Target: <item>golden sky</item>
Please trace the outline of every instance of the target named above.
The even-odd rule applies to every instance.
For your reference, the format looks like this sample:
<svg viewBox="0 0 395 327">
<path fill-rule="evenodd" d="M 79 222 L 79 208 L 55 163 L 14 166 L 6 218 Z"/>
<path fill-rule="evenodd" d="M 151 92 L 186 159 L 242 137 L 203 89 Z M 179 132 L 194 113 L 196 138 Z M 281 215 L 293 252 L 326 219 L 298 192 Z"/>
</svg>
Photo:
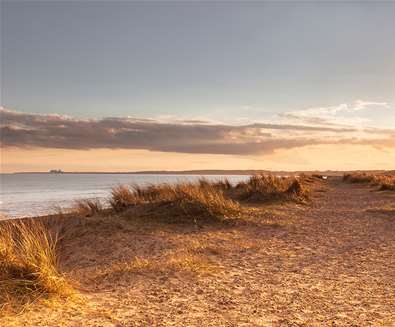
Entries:
<svg viewBox="0 0 395 327">
<path fill-rule="evenodd" d="M 384 102 L 372 102 L 359 100 L 349 104 L 343 104 L 336 106 L 313 108 L 290 112 L 282 116 L 280 120 L 269 122 L 253 122 L 241 124 L 217 122 L 208 120 L 164 119 L 125 117 L 114 117 L 95 119 L 76 118 L 57 114 L 40 114 L 19 112 L 0 107 L 1 135 L 1 172 L 42 171 L 61 169 L 65 171 L 115 171 L 221 169 L 313 170 L 394 169 L 395 155 L 395 131 L 392 120 L 388 127 L 364 125 L 360 112 L 392 112 L 392 106 Z M 352 113 L 352 118 L 346 115 Z"/>
<path fill-rule="evenodd" d="M 1 150 L 1 173 L 29 171 L 47 171 L 51 169 L 61 169 L 65 171 L 118 171 L 165 170 L 216 169 L 259 169 L 282 170 L 306 170 L 325 169 L 338 170 L 367 169 L 393 169 L 395 160 L 395 149 L 380 149 L 367 145 L 321 145 L 317 146 L 309 146 L 285 150 L 276 150 L 275 153 L 261 156 L 215 155 L 168 153 L 143 150 L 115 150 L 101 149 L 81 150 L 47 149 L 40 148 L 28 149 L 9 148 Z"/>
</svg>

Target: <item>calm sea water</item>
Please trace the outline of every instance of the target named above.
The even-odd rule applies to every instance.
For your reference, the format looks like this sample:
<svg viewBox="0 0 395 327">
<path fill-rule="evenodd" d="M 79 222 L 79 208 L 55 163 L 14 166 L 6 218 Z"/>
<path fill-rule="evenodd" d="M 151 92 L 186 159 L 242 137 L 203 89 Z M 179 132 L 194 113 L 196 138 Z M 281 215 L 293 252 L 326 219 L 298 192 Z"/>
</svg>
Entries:
<svg viewBox="0 0 395 327">
<path fill-rule="evenodd" d="M 95 198 L 99 199 L 105 203 L 110 193 L 112 187 L 122 184 L 137 184 L 142 185 L 163 183 L 166 182 L 175 183 L 185 181 L 194 181 L 202 177 L 212 180 L 218 180 L 227 178 L 233 183 L 246 179 L 249 176 L 237 176 L 211 175 L 207 176 L 197 175 L 143 175 L 121 174 L 0 174 L 0 216 L 13 217 L 24 217 L 42 215 L 54 212 L 57 207 L 70 208 L 77 199 L 91 199 Z"/>
</svg>

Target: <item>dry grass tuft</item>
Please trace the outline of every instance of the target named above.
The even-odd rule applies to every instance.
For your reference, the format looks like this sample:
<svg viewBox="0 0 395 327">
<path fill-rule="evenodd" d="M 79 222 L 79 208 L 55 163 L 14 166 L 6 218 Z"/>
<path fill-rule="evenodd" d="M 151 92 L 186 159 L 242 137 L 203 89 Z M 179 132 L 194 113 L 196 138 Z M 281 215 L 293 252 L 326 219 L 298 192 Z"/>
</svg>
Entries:
<svg viewBox="0 0 395 327">
<path fill-rule="evenodd" d="M 380 188 L 380 190 L 384 190 L 395 191 L 395 176 L 382 176 L 379 182 Z"/>
<path fill-rule="evenodd" d="M 130 278 L 131 275 L 136 274 L 145 274 L 149 273 L 158 274 L 167 274 L 171 272 L 176 272 L 180 271 L 198 273 L 204 273 L 218 271 L 218 266 L 208 259 L 204 253 L 194 253 L 197 251 L 192 251 L 187 249 L 187 250 L 172 252 L 161 259 L 148 259 L 140 257 L 136 257 L 129 261 L 115 262 L 102 270 L 97 271 L 95 274 L 95 281 L 101 283 L 104 281 L 108 281 L 112 282 L 126 278 Z"/>
<path fill-rule="evenodd" d="M 134 186 L 130 188 L 123 186 L 118 187 L 113 190 L 110 201 L 111 206 L 114 210 L 119 211 L 138 205 L 148 205 L 156 211 L 171 217 L 182 217 L 195 220 L 206 219 L 211 219 L 220 220 L 237 216 L 240 212 L 240 205 L 236 202 L 224 196 L 223 192 L 213 185 L 205 181 L 201 181 L 197 183 L 183 183 L 172 185 L 168 184 L 152 185 L 146 187 Z"/>
<path fill-rule="evenodd" d="M 211 187 L 224 191 L 231 190 L 233 187 L 232 183 L 226 178 L 218 180 L 219 181 L 210 181 L 205 178 L 200 178 L 198 182 L 199 184 L 202 188 L 207 187 Z"/>
<path fill-rule="evenodd" d="M 343 177 L 343 181 L 345 181 L 351 183 L 374 183 L 376 178 L 375 175 L 371 175 L 364 173 L 352 173 L 350 174 L 344 174 Z"/>
<path fill-rule="evenodd" d="M 132 205 L 136 205 L 137 203 L 135 202 L 136 198 L 135 194 L 132 190 L 125 186 L 121 185 L 116 187 L 112 189 L 110 201 L 110 205 L 114 210 L 118 212 L 124 210 Z"/>
<path fill-rule="evenodd" d="M 87 199 L 85 200 L 80 200 L 76 201 L 76 203 L 72 211 L 78 215 L 86 217 L 90 217 L 99 214 L 103 211 L 103 207 L 101 202 L 97 199 Z"/>
<path fill-rule="evenodd" d="M 236 187 L 239 193 L 241 199 L 255 202 L 275 200 L 288 200 L 305 201 L 308 197 L 309 190 L 299 179 L 288 177 L 277 177 L 270 175 L 254 175 L 246 182 L 239 183 Z"/>
<path fill-rule="evenodd" d="M 0 225 L 0 308 L 1 312 L 18 309 L 40 297 L 45 294 L 62 295 L 67 295 L 71 294 L 71 289 L 67 282 L 59 271 L 59 266 L 57 252 L 57 236 L 52 236 L 42 222 L 31 220 L 27 222 L 18 221 L 5 222 Z"/>
<path fill-rule="evenodd" d="M 376 174 L 358 173 L 353 173 L 349 174 L 345 174 L 343 177 L 344 182 L 354 183 L 358 183 L 369 184 L 373 186 L 378 186 L 380 190 L 384 190 L 395 191 L 395 176 L 393 175 Z"/>
</svg>

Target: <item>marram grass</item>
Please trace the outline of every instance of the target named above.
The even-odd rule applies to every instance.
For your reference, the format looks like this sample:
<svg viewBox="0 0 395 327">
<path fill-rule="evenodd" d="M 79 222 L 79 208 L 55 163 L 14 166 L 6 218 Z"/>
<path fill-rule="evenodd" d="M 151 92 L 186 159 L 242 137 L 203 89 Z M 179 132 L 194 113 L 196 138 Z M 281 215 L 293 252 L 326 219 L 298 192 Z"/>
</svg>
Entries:
<svg viewBox="0 0 395 327">
<path fill-rule="evenodd" d="M 31 220 L 24 222 L 20 220 L 5 222 L 0 225 L 0 313 L 9 310 L 20 308 L 29 303 L 44 295 L 58 295 L 63 296 L 72 294 L 71 288 L 60 272 L 57 251 L 57 245 L 58 239 L 56 235 L 52 236 L 48 229 L 44 224 L 37 220 Z"/>
</svg>

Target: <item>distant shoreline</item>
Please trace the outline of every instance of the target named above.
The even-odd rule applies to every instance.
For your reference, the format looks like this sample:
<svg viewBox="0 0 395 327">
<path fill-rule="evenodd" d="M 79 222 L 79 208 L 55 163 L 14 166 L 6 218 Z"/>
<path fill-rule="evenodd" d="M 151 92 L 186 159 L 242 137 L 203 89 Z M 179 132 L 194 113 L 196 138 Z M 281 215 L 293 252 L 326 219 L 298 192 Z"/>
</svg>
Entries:
<svg viewBox="0 0 395 327">
<path fill-rule="evenodd" d="M 260 170 L 196 170 L 174 171 L 168 171 L 164 170 L 162 171 L 141 171 L 119 172 L 98 172 L 92 171 L 88 172 L 68 171 L 63 171 L 58 173 L 52 172 L 22 172 L 0 173 L 4 175 L 9 174 L 49 174 L 53 175 L 72 174 L 113 174 L 148 175 L 245 175 L 264 174 L 287 175 L 312 174 L 318 174 L 332 176 L 339 176 L 345 173 L 354 172 L 358 171 L 358 172 L 381 173 L 388 172 L 395 175 L 395 170 L 357 170 L 337 171 L 333 170 L 295 171 L 282 171 Z"/>
</svg>

